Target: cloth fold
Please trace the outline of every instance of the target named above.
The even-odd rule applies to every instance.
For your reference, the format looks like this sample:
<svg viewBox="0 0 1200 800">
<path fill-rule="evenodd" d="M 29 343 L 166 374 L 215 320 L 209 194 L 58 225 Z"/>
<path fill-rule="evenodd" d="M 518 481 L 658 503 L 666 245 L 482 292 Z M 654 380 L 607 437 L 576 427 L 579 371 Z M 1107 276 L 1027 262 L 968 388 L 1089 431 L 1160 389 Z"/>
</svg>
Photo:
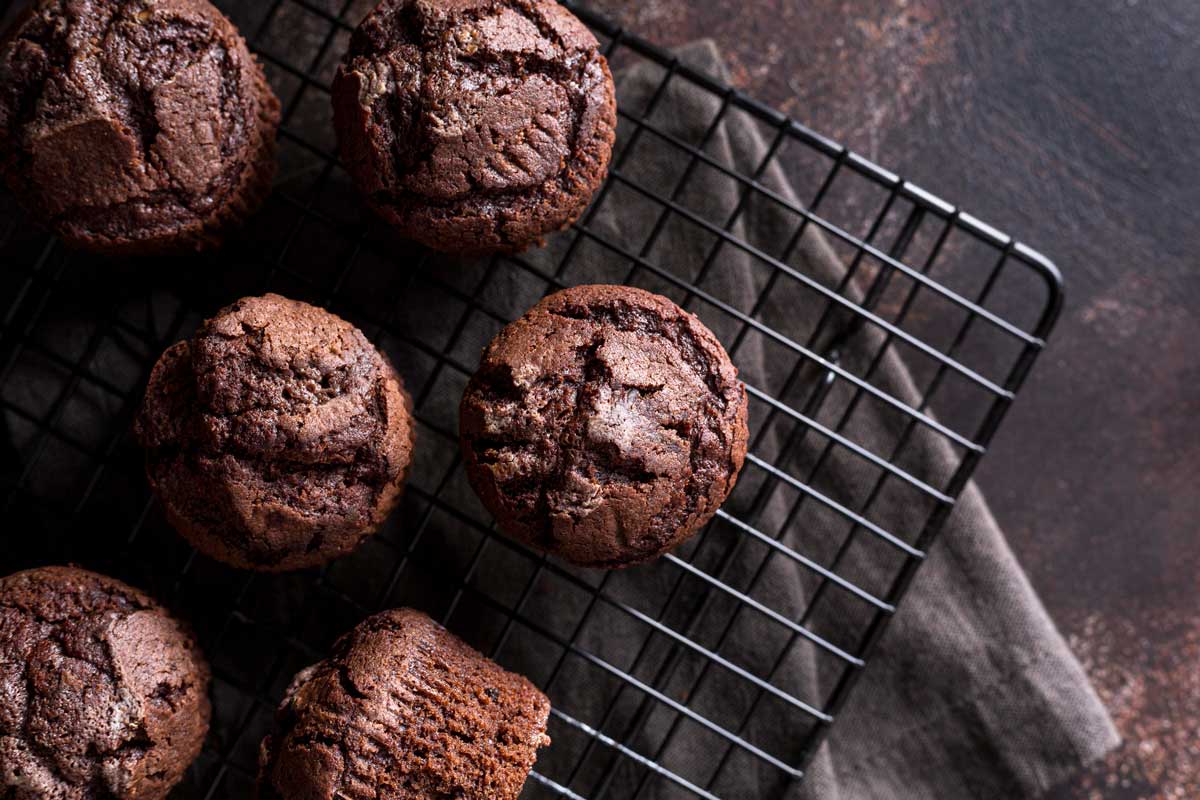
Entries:
<svg viewBox="0 0 1200 800">
<path fill-rule="evenodd" d="M 714 788 L 720 796 L 829 798 L 1034 797 L 1115 746 L 1118 735 L 1085 675 L 1032 590 L 976 486 L 969 483 L 801 786 L 786 785 L 772 768 L 748 761 L 720 776 Z M 743 198 L 745 187 L 707 164 L 693 169 L 682 190 L 675 189 L 690 160 L 677 149 L 648 143 L 656 133 L 623 131 L 622 146 L 639 137 L 618 171 L 634 183 L 677 197 L 678 204 L 706 220 L 734 220 L 735 236 L 855 301 L 861 299 L 858 286 L 826 238 L 775 202 Z M 711 135 L 705 136 L 721 108 L 719 99 L 677 80 L 655 101 L 661 70 L 640 64 L 621 75 L 618 97 L 631 114 L 654 104 L 647 119 L 678 141 L 703 145 L 711 159 L 741 175 L 757 175 L 762 184 L 788 201 L 800 204 L 776 158 L 762 168 L 770 145 L 757 124 L 729 110 Z M 846 330 L 846 312 L 826 311 L 819 295 L 786 278 L 774 281 L 764 301 L 758 294 L 770 277 L 761 260 L 727 243 L 705 275 L 696 274 L 701 289 L 743 311 L 758 309 L 755 317 L 791 339 L 822 351 L 822 336 Z M 936 487 L 944 487 L 959 461 L 946 439 L 881 403 L 855 399 L 843 380 L 815 415 L 854 442 L 885 458 L 901 444 L 903 469 Z M 812 502 L 796 512 L 796 498 L 779 489 L 755 499 L 760 477 L 748 466 L 746 480 L 729 504 L 730 512 L 826 564 L 846 537 L 845 520 Z M 813 481 L 814 488 L 856 509 L 878 480 L 878 469 L 860 459 L 825 453 L 819 435 L 784 442 L 781 431 L 770 430 L 756 440 L 757 454 Z M 740 325 L 691 303 L 736 353 L 735 360 L 747 381 L 803 409 L 823 375 L 811 369 L 789 382 L 790 363 L 767 336 L 738 337 Z M 914 408 L 923 400 L 911 373 L 880 331 L 863 325 L 838 344 L 839 365 Z M 701 268 L 714 241 L 701 227 L 671 219 L 644 258 L 682 276 Z M 777 558 L 758 576 L 753 596 L 773 609 L 802 611 L 818 590 L 811 574 Z M 896 556 L 860 529 L 838 572 L 863 586 L 883 592 L 896 571 Z M 636 241 L 657 216 L 656 204 L 625 192 L 620 201 L 601 203 L 592 224 L 618 241 Z M 827 698 L 842 671 L 809 647 L 775 673 L 801 698 Z M 930 507 L 885 483 L 865 515 L 892 533 L 918 534 Z M 795 711 L 758 707 L 749 738 L 771 753 L 787 753 L 806 731 Z M 861 630 L 864 606 L 849 594 L 825 589 L 825 613 L 807 623 L 837 642 L 839 627 Z M 744 616 L 722 648 L 749 667 L 774 648 L 754 644 L 770 638 L 769 623 Z M 663 762 L 685 775 L 705 774 L 708 745 L 668 747 Z M 681 60 L 726 79 L 715 45 L 702 41 L 679 52 Z M 685 301 L 677 288 L 644 269 L 635 272 L 635 281 Z M 569 281 L 612 279 L 604 258 L 568 276 Z M 733 701 L 702 696 L 694 699 L 702 712 Z M 823 419 L 824 408 L 840 409 L 855 404 L 846 419 Z M 748 585 L 736 566 L 725 575 L 735 587 Z M 657 797 L 686 796 L 659 781 Z M 653 731 L 642 737 L 653 746 Z"/>
</svg>

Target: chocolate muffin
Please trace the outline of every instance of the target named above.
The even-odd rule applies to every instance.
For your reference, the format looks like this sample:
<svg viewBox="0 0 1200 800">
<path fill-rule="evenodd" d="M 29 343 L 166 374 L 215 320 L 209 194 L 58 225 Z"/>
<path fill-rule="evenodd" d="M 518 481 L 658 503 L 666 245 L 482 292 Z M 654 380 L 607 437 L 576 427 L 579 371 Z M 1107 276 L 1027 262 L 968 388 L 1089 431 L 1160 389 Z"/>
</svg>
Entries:
<svg viewBox="0 0 1200 800">
<path fill-rule="evenodd" d="M 101 800 L 157 800 L 166 796 L 200 752 L 209 724 L 209 669 L 189 633 L 150 597 L 114 579 L 71 567 L 46 567 L 0 578 L 0 796 L 9 800 Z"/>
<path fill-rule="evenodd" d="M 356 31 L 333 86 L 335 121 L 343 161 L 372 207 L 404 236 L 435 249 L 456 254 L 520 251 L 542 240 L 544 234 L 567 226 L 580 215 L 605 177 L 615 135 L 616 109 L 612 75 L 593 35 L 579 20 L 552 0 L 383 0 Z"/>
<path fill-rule="evenodd" d="M 260 754 L 259 793 L 260 800 L 376 800 L 516 800 L 533 765 L 538 748 L 550 744 L 545 732 L 550 707 L 547 698 L 523 677 L 503 670 L 418 611 L 401 608 L 371 616 L 338 641 L 330 658 L 297 673 L 277 713 L 275 729 L 263 741 Z"/>
<path fill-rule="evenodd" d="M 408 397 L 395 370 L 356 327 L 323 309 L 276 295 L 241 299 L 204 323 L 190 341 L 180 342 L 164 352 L 152 373 L 135 432 L 147 452 L 147 475 L 172 524 L 201 552 L 236 567 L 281 572 L 317 565 L 349 552 L 380 525 L 397 504 L 412 454 L 413 436 Z"/>
<path fill-rule="evenodd" d="M 32 215 L 52 228 L 70 245 L 98 252 L 133 255 L 200 250 L 218 245 L 226 231 L 254 211 L 268 193 L 275 169 L 275 135 L 280 108 L 260 68 L 231 22 L 205 0 L 40 0 L 18 19 L 0 46 L 0 173 Z"/>
<path fill-rule="evenodd" d="M 747 396 L 736 370 L 715 336 L 695 317 L 663 297 L 639 289 L 616 286 L 580 286 L 553 294 L 503 330 L 488 346 L 461 402 L 460 433 L 469 480 L 505 534 L 583 567 L 617 568 L 651 560 L 693 536 L 712 516 L 733 490 L 747 447 Z"/>
</svg>

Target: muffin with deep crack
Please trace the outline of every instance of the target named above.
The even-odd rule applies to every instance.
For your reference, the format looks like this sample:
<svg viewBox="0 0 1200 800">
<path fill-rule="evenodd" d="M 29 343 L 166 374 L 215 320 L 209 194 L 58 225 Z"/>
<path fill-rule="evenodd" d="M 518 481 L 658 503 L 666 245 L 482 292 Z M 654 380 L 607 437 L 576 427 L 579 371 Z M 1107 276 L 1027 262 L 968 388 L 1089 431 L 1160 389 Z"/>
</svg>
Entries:
<svg viewBox="0 0 1200 800">
<path fill-rule="evenodd" d="M 581 566 L 615 568 L 649 561 L 687 540 L 712 517 L 734 487 L 747 448 L 747 394 L 725 350 L 700 320 L 665 298 L 630 286 L 578 286 L 550 295 L 490 342 L 462 400 L 460 431 L 468 478 L 503 532 L 520 541 Z"/>
<path fill-rule="evenodd" d="M 114 579 L 71 567 L 45 567 L 0 578 L 0 796 L 9 800 L 92 799 L 155 800 L 166 797 L 199 753 L 209 725 L 209 669 L 190 634 L 150 597 Z"/>
<path fill-rule="evenodd" d="M 610 71 L 594 36 L 578 19 L 552 0 L 384 0 L 356 30 L 333 86 L 335 122 L 342 158 L 371 206 L 404 236 L 441 251 L 458 254 L 521 251 L 574 221 L 584 210 L 607 173 L 616 127 L 615 93 Z"/>
<path fill-rule="evenodd" d="M 135 432 L 146 450 L 147 475 L 174 527 L 201 552 L 238 568 L 280 572 L 314 566 L 349 552 L 384 521 L 398 503 L 412 454 L 413 434 L 408 397 L 396 370 L 356 327 L 323 309 L 271 294 L 239 300 L 203 324 L 192 338 L 168 348 L 153 370 Z"/>
<path fill-rule="evenodd" d="M 274 730 L 262 741 L 258 789 L 260 800 L 373 800 L 384 797 L 396 800 L 516 800 L 541 748 L 550 742 L 545 733 L 550 701 L 526 679 L 494 664 L 419 611 L 400 609 L 383 612 L 364 620 L 335 644 L 331 657 L 296 674 L 277 713 Z"/>
<path fill-rule="evenodd" d="M 263 202 L 274 175 L 279 105 L 261 69 L 232 23 L 206 0 L 39 0 L 16 21 L 0 47 L 0 173 L 33 217 L 51 227 L 71 246 L 111 254 L 139 255 L 200 250 L 214 247 Z"/>
</svg>

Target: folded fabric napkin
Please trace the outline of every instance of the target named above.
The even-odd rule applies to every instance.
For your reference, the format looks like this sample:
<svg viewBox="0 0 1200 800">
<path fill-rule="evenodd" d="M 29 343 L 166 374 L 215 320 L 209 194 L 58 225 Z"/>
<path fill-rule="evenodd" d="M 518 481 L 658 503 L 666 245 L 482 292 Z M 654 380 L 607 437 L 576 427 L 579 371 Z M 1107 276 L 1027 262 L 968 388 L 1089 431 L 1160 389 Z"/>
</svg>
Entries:
<svg viewBox="0 0 1200 800">
<path fill-rule="evenodd" d="M 969 484 L 801 786 L 786 796 L 821 798 L 995 798 L 1036 796 L 1116 745 L 1118 737 L 1107 713 L 1022 572 L 977 487 Z M 786 505 L 774 501 L 759 511 L 738 504 L 751 494 L 738 491 L 729 510 L 765 531 L 785 530 L 784 540 L 809 554 L 845 537 L 843 519 L 812 509 L 785 523 Z M 718 111 L 719 99 L 676 79 L 654 108 L 653 123 L 684 142 L 700 142 Z M 700 287 L 739 309 L 752 309 L 767 274 L 748 254 L 727 245 Z M 754 175 L 769 147 L 757 127 L 731 111 L 710 139 L 705 152 L 742 175 Z M 821 306 L 786 279 L 775 285 L 757 317 L 797 342 L 808 341 Z M 736 210 L 743 187 L 715 170 L 701 167 L 692 174 L 678 201 L 709 219 L 726 219 Z M 694 227 L 667 225 L 646 259 L 681 275 L 695 274 L 713 242 Z M 737 236 L 769 253 L 781 252 L 797 230 L 796 216 L 771 203 L 757 203 L 739 216 Z M 643 147 L 629 156 L 621 171 L 665 195 L 675 188 L 688 156 L 670 148 Z M 866 402 L 858 407 L 842 432 L 874 453 L 887 454 L 901 435 L 906 419 Z M 658 207 L 626 197 L 601 206 L 592 224 L 618 240 L 640 242 Z M 934 485 L 943 485 L 956 461 L 941 438 L 919 427 L 907 444 L 905 468 Z M 753 596 L 776 610 L 803 609 L 812 577 L 776 559 Z M 840 286 L 847 267 L 820 233 L 808 226 L 790 262 L 831 288 Z M 861 461 L 846 458 L 823 468 L 821 490 L 853 508 L 872 484 L 875 472 Z M 778 796 L 783 789 L 776 770 L 749 760 L 716 786 L 718 795 L 741 798 Z M 767 621 L 747 619 L 722 650 L 763 675 L 772 668 Z M 787 374 L 773 351 L 754 340 L 741 348 L 734 358 L 747 382 L 778 393 Z M 761 713 L 754 719 L 755 741 L 771 752 L 784 752 L 805 733 L 798 713 Z M 618 97 L 624 109 L 647 108 L 662 77 L 659 69 L 640 64 L 620 76 Z M 904 362 L 889 348 L 871 383 L 914 407 L 921 400 Z M 869 516 L 890 531 L 911 531 L 922 524 L 927 509 L 883 493 Z M 839 346 L 842 367 L 862 375 L 882 347 L 883 334 L 867 326 Z M 797 697 L 826 697 L 830 689 L 812 647 L 786 676 Z M 703 41 L 680 51 L 680 58 L 707 73 L 727 77 L 714 44 Z M 704 769 L 688 760 L 708 758 L 709 749 L 680 742 L 663 760 L 682 774 L 704 774 Z M 875 550 L 843 562 L 865 584 L 890 567 Z M 794 203 L 798 200 L 774 160 L 760 181 Z M 812 436 L 802 442 L 794 464 L 810 465 L 824 443 Z M 738 329 L 716 314 L 702 314 L 729 346 Z M 591 274 L 571 273 L 568 280 L 612 280 L 613 271 L 597 259 Z M 703 696 L 701 714 L 733 700 Z M 780 445 L 768 435 L 758 444 L 764 456 Z M 784 391 L 784 399 L 802 398 L 812 385 Z M 734 585 L 746 585 L 736 566 L 727 576 Z M 642 281 L 681 299 L 667 284 Z M 687 796 L 664 787 L 653 797 Z M 607 632 L 596 630 L 591 645 L 601 646 Z M 843 291 L 857 298 L 853 281 Z"/>
<path fill-rule="evenodd" d="M 555 707 L 687 779 L 728 798 L 997 798 L 1034 796 L 1115 745 L 1118 737 L 1102 705 L 1025 579 L 977 488 L 968 487 L 802 784 L 740 748 L 718 769 L 727 742 L 688 720 L 672 735 L 673 716 L 582 656 L 560 659 L 563 649 L 517 625 L 497 654 L 500 661 L 545 685 Z M 661 206 L 627 187 L 613 185 L 588 222 L 589 229 L 641 256 L 640 263 L 584 237 L 564 263 L 569 234 L 524 257 L 533 270 L 505 267 L 484 278 L 486 306 L 515 318 L 550 287 L 537 273 L 557 273 L 561 283 L 632 281 L 689 305 L 717 332 L 748 382 L 799 409 L 822 391 L 828 373 L 809 364 L 792 381 L 794 354 L 679 291 L 653 270 L 678 275 L 794 340 L 822 351 L 847 322 L 793 280 L 779 280 L 759 303 L 771 272 L 740 248 L 723 246 L 711 257 L 714 235 L 676 216 L 655 232 Z M 784 652 L 779 623 L 694 579 L 679 581 L 681 567 L 663 562 L 603 576 L 573 569 L 565 572 L 697 641 L 795 697 L 821 707 L 841 674 L 840 664 L 804 640 Z M 634 662 L 648 634 L 647 625 L 545 576 L 526 593 L 520 616 L 575 642 L 577 651 L 626 671 L 722 727 L 737 728 L 757 691 L 751 682 L 718 668 L 699 681 L 706 659 L 657 635 Z M 736 236 L 853 299 L 859 299 L 845 263 L 811 225 L 797 238 L 797 216 L 770 202 L 742 201 L 742 185 L 707 165 L 694 168 L 680 187 L 688 157 L 651 136 L 641 136 L 621 162 L 621 173 L 717 225 L 733 217 Z M 620 73 L 618 95 L 622 108 L 636 112 L 652 104 L 655 125 L 743 175 L 756 174 L 769 147 L 757 127 L 731 110 L 707 137 L 719 100 L 678 80 L 660 95 L 661 70 L 642 63 Z M 8 452 L 29 493 L 70 508 L 96 475 L 67 448 L 43 447 L 29 416 L 45 414 L 62 386 L 61 369 L 36 359 L 20 360 L 3 387 L 6 400 L 30 414 L 5 413 Z M 814 572 L 766 551 L 729 522 L 718 521 L 704 538 L 679 553 L 788 620 L 800 620 L 818 590 Z M 829 563 L 848 533 L 845 518 L 768 480 L 762 468 L 748 466 L 726 510 L 821 563 Z M 878 467 L 841 453 L 823 459 L 824 437 L 800 435 L 777 420 L 769 427 L 759 404 L 751 423 L 755 454 L 799 477 L 813 474 L 817 489 L 844 506 L 858 508 L 878 476 Z M 152 268 L 125 286 L 102 265 L 78 269 L 124 317 L 170 340 L 185 334 L 196 314 L 176 328 L 162 325 L 181 306 L 201 301 Z M 422 518 L 422 535 L 434 550 L 417 576 L 402 580 L 399 599 L 444 614 L 444 587 L 461 576 L 472 551 L 453 515 Z M 585 796 L 614 798 L 695 796 L 668 779 L 649 780 L 634 758 L 614 759 L 613 749 L 599 745 L 570 786 Z M 101 446 L 133 410 L 123 398 L 82 381 L 58 424 L 72 436 Z M 793 764 L 812 725 L 809 715 L 769 699 L 757 707 L 743 735 L 767 753 Z M 882 595 L 898 566 L 898 551 L 861 532 L 840 563 L 840 574 Z M 886 456 L 905 433 L 907 418 L 872 402 L 857 404 L 841 431 L 867 450 Z M 416 280 L 401 296 L 393 326 L 421 341 L 458 312 Z M 836 643 L 862 634 L 869 609 L 847 592 L 831 589 L 806 624 Z M 936 486 L 943 486 L 956 460 L 939 436 L 919 427 L 908 434 L 903 469 Z M 86 301 L 46 314 L 36 336 L 61 353 L 82 353 L 94 324 Z M 261 288 L 233 250 L 208 260 L 201 282 L 224 303 Z M 881 491 L 868 516 L 885 528 L 914 538 L 930 509 L 901 491 Z M 101 347 L 87 357 L 92 371 L 136 397 L 137 381 L 158 353 L 137 351 L 134 357 Z M 565 781 L 591 738 L 558 721 L 537 768 L 541 774 Z M 503 548 L 496 544 L 471 579 L 480 591 L 514 604 L 526 574 L 508 570 Z M 309 594 L 307 577 L 256 577 L 275 618 L 286 622 Z M 884 344 L 882 333 L 866 325 L 837 343 L 841 367 L 865 374 Z M 876 363 L 871 383 L 907 404 L 920 401 L 911 374 L 890 348 Z M 101 569 L 127 533 L 116 522 L 68 545 L 70 557 Z M 471 366 L 497 322 L 474 314 L 454 337 L 455 357 Z M 242 698 L 233 691 L 216 693 L 215 737 L 237 741 Z M 414 483 L 451 460 L 453 445 L 428 433 L 419 445 Z M 447 624 L 471 642 L 492 642 L 484 612 L 473 616 L 465 599 Z M 443 386 L 425 396 L 420 415 L 453 426 L 459 393 Z M 713 44 L 705 42 L 681 50 L 681 59 L 720 77 L 724 70 Z M 389 562 L 351 557 L 355 585 L 385 585 Z M 440 490 L 445 505 L 483 515 L 465 483 L 456 479 Z M 391 338 L 383 343 L 413 386 L 419 357 Z M 778 163 L 760 171 L 759 181 L 792 202 L 798 201 Z M 299 113 L 290 123 L 316 141 L 328 140 L 327 120 Z M 134 454 L 123 460 L 124 497 L 144 494 Z M 816 416 L 848 405 L 845 382 L 833 382 L 828 403 L 810 406 Z M 385 265 L 375 269 L 373 298 L 391 298 L 394 271 Z M 446 279 L 483 274 L 487 266 L 446 264 Z M 319 274 L 338 267 L 318 250 L 303 269 Z M 311 177 L 313 170 L 284 164 L 282 183 Z M 48 559 L 32 536 L 20 560 Z M 153 558 L 172 537 L 137 542 Z M 190 612 L 204 639 L 206 602 Z M 332 181 L 353 208 L 353 192 L 339 174 Z M 328 609 L 329 627 L 354 624 Z M 113 500 L 105 514 L 137 513 Z M 300 29 L 296 39 L 301 45 L 322 34 Z M 32 451 L 40 462 L 27 471 L 21 463 Z M 618 151 L 630 145 L 632 132 L 623 129 Z M 164 558 L 162 580 L 178 568 Z M 417 513 L 397 515 L 401 529 Z"/>
</svg>

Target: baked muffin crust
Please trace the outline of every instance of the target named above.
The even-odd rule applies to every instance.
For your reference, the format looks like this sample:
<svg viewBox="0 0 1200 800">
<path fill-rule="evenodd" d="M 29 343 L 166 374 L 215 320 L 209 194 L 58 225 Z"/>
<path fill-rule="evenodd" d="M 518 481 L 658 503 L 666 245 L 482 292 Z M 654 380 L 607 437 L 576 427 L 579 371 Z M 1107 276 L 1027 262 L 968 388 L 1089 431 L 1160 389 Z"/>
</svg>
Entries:
<svg viewBox="0 0 1200 800">
<path fill-rule="evenodd" d="M 410 609 L 398 609 L 370 616 L 336 643 L 331 657 L 297 674 L 277 714 L 275 730 L 262 741 L 258 792 L 261 800 L 376 800 L 516 800 L 540 748 L 550 743 L 544 732 L 550 708 L 547 698 L 524 678 L 501 669 L 421 613 Z"/>
<path fill-rule="evenodd" d="M 0 578 L 0 795 L 11 800 L 105 800 L 158 800 L 165 797 L 200 751 L 209 724 L 209 669 L 189 633 L 148 596 L 114 579 L 75 568 L 45 567 Z"/>
<path fill-rule="evenodd" d="M 267 571 L 291 570 L 316 565 L 348 552 L 382 523 L 398 502 L 412 454 L 413 434 L 408 398 L 396 371 L 355 326 L 322 309 L 276 295 L 241 299 L 206 322 L 192 339 L 168 348 L 153 371 L 135 431 L 147 452 L 147 474 L 173 525 L 203 553 L 237 567 Z"/>
<path fill-rule="evenodd" d="M 612 568 L 649 561 L 686 540 L 707 522 L 732 490 L 745 456 L 747 440 L 747 396 L 732 364 L 715 336 L 698 320 L 665 298 L 639 289 L 617 286 L 579 286 L 551 295 L 505 329 L 489 344 L 464 396 L 460 412 L 460 433 L 469 480 L 505 534 L 581 566 Z"/>
<path fill-rule="evenodd" d="M 0 173 L 35 218 L 49 225 L 72 246 L 109 253 L 142 254 L 204 249 L 217 245 L 226 231 L 250 214 L 268 193 L 275 168 L 275 132 L 280 110 L 261 69 L 232 24 L 206 0 L 40 0 L 18 20 L 0 47 Z"/>
<path fill-rule="evenodd" d="M 370 204 L 404 236 L 451 254 L 520 251 L 570 223 L 582 212 L 605 176 L 615 133 L 615 97 L 611 74 L 592 33 L 553 0 L 384 0 L 358 27 L 334 84 L 334 112 L 342 158 Z"/>
</svg>

